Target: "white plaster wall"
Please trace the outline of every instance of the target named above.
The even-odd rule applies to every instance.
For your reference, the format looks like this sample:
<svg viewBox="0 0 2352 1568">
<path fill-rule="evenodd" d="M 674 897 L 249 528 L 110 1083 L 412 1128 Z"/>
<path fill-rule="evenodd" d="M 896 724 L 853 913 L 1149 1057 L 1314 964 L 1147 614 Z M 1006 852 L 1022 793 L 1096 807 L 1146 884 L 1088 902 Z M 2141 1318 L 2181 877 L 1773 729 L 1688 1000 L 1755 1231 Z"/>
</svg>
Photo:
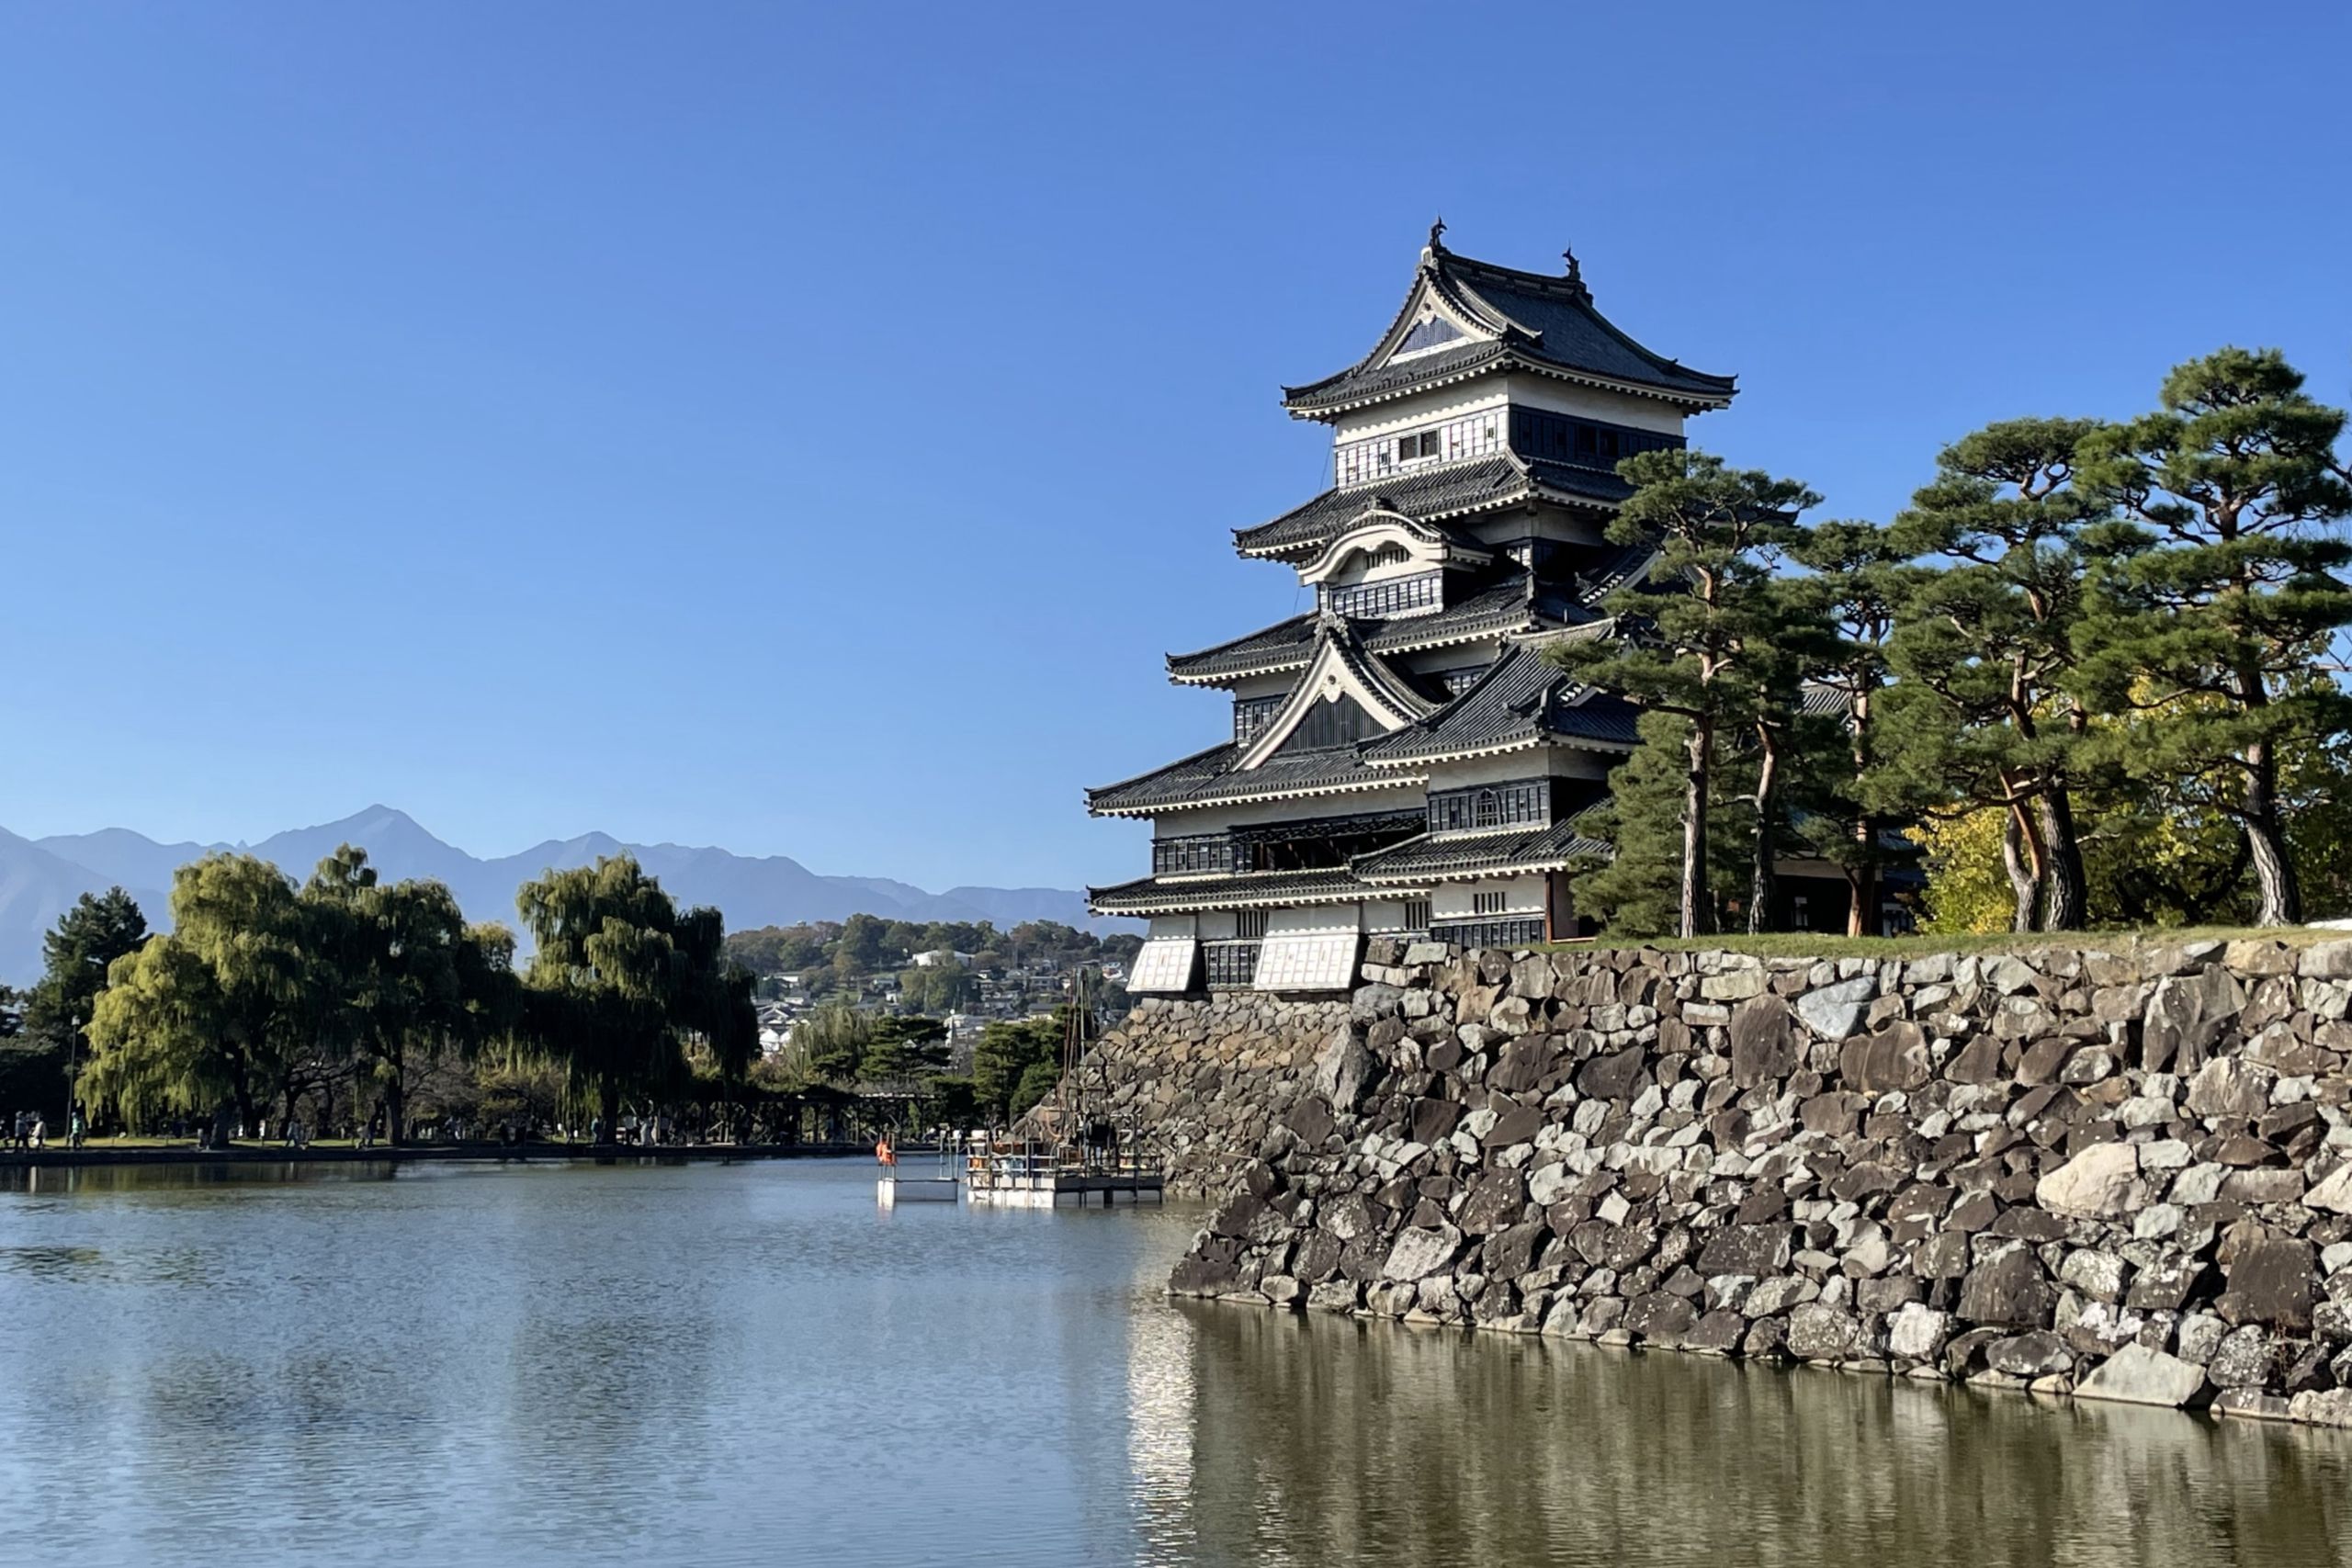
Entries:
<svg viewBox="0 0 2352 1568">
<path fill-rule="evenodd" d="M 1334 425 L 1334 447 L 1358 440 L 1397 434 L 1480 412 L 1503 409 L 1510 400 L 1505 383 L 1490 379 L 1441 389 L 1353 412 L 1341 417 Z"/>
<path fill-rule="evenodd" d="M 1162 915 L 1150 918 L 1148 939 L 1182 938 L 1195 936 L 1195 917 L 1189 915 Z"/>
<path fill-rule="evenodd" d="M 1354 932 L 1362 929 L 1361 907 L 1354 904 L 1272 909 L 1268 913 L 1267 934 L 1269 938 L 1285 935 L 1316 935 Z"/>
<path fill-rule="evenodd" d="M 1432 891 L 1432 919 L 1442 922 L 1544 915 L 1547 904 L 1548 879 L 1541 874 L 1469 882 L 1442 884 Z M 1501 911 L 1476 911 L 1473 894 L 1503 891 L 1506 902 Z"/>
<path fill-rule="evenodd" d="M 1503 783 L 1545 776 L 1604 780 L 1609 771 L 1623 760 L 1619 753 L 1600 753 L 1562 747 L 1541 747 L 1496 756 L 1440 764 L 1432 769 L 1425 795 L 1481 784 Z"/>
</svg>

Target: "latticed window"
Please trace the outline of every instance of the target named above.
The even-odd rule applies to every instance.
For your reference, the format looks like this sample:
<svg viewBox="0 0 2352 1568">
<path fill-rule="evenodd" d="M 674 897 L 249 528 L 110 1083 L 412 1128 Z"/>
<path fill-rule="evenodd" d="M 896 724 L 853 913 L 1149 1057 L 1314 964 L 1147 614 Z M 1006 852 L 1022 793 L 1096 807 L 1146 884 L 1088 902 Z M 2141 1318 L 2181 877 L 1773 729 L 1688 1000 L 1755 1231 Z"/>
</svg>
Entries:
<svg viewBox="0 0 2352 1568">
<path fill-rule="evenodd" d="M 1339 587 L 1321 585 L 1320 592 L 1324 607 L 1337 614 L 1356 619 L 1381 619 L 1430 612 L 1442 607 L 1442 572 L 1430 572 L 1414 576 Z"/>
<path fill-rule="evenodd" d="M 1153 846 L 1153 874 L 1158 875 L 1223 873 L 1234 870 L 1233 841 L 1228 834 L 1215 834 L 1156 840 Z"/>
<path fill-rule="evenodd" d="M 1498 410 L 1453 419 L 1419 431 L 1349 442 L 1335 447 L 1335 483 L 1343 488 L 1370 482 L 1427 464 L 1487 456 L 1502 450 L 1504 414 Z"/>
<path fill-rule="evenodd" d="M 1262 731 L 1286 700 L 1283 695 L 1235 699 L 1233 738 L 1236 744 L 1246 744 Z"/>
<path fill-rule="evenodd" d="M 1405 900 L 1403 924 L 1408 931 L 1427 931 L 1431 925 L 1431 901 L 1426 898 Z"/>
<path fill-rule="evenodd" d="M 1255 940 L 1264 937 L 1268 923 L 1268 911 L 1261 909 L 1246 909 L 1236 912 L 1236 935 L 1245 940 Z"/>
<path fill-rule="evenodd" d="M 1253 984 L 1261 944 L 1253 942 L 1219 942 L 1204 944 L 1203 951 L 1207 986 L 1213 987 L 1240 987 Z"/>
<path fill-rule="evenodd" d="M 1429 796 L 1427 809 L 1428 830 L 1434 832 L 1461 831 L 1526 825 L 1548 826 L 1552 819 L 1551 781 L 1547 778 L 1484 787 L 1435 793 Z"/>
<path fill-rule="evenodd" d="M 1535 945 L 1544 940 L 1544 920 L 1539 917 L 1498 919 L 1476 919 L 1432 926 L 1430 935 L 1435 940 L 1453 942 L 1464 947 L 1521 947 Z"/>
</svg>

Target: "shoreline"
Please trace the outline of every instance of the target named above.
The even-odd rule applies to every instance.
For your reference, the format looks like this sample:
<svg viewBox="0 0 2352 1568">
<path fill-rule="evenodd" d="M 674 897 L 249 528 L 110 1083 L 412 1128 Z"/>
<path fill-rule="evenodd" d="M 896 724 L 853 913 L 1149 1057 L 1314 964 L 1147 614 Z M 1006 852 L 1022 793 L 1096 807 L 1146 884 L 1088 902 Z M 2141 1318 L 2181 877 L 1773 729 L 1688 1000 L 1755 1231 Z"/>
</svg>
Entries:
<svg viewBox="0 0 2352 1568">
<path fill-rule="evenodd" d="M 872 1145 L 863 1143 L 779 1145 L 706 1144 L 640 1146 L 634 1145 L 535 1143 L 520 1145 L 458 1145 L 285 1149 L 257 1145 L 234 1145 L 224 1149 L 164 1148 L 0 1151 L 0 1170 L 145 1166 L 401 1163 L 677 1162 L 702 1160 L 761 1160 L 872 1156 Z M 907 1153 L 936 1152 L 909 1145 Z"/>
</svg>

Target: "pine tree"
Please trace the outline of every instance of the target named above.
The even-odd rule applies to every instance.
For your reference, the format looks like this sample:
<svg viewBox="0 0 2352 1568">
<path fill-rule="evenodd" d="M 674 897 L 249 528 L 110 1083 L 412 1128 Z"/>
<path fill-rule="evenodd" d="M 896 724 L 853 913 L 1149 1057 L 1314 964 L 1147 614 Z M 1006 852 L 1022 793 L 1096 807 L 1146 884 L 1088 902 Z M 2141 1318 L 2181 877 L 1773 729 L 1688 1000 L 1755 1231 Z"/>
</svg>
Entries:
<svg viewBox="0 0 2352 1568">
<path fill-rule="evenodd" d="M 2278 351 L 2228 348 L 2174 368 L 2163 384 L 2157 412 L 2091 432 L 2082 443 L 2083 479 L 2125 514 L 2086 541 L 2102 558 L 2089 613 L 2077 637 L 2091 688 L 2104 709 L 2131 717 L 2109 756 L 2135 780 L 2209 780 L 2243 831 L 2257 887 L 2256 923 L 2291 924 L 2302 919 L 2302 898 L 2279 795 L 2281 750 L 2296 743 L 2324 744 L 2352 728 L 2352 701 L 2334 681 L 2307 678 L 2352 620 L 2352 592 L 2339 576 L 2352 558 L 2339 526 L 2352 512 L 2352 477 L 2335 453 L 2346 415 L 2307 396 L 2301 377 Z"/>
<path fill-rule="evenodd" d="M 1558 645 L 1553 656 L 1599 687 L 1687 722 L 1678 907 L 1679 934 L 1695 937 L 1709 929 L 1708 813 L 1715 794 L 1713 772 L 1724 736 L 1757 726 L 1767 708 L 1775 674 L 1772 642 L 1782 607 L 1771 581 L 1779 555 L 1799 534 L 1793 514 L 1821 499 L 1800 483 L 1755 470 L 1731 470 L 1720 457 L 1694 451 L 1665 450 L 1639 454 L 1618 464 L 1618 473 L 1636 488 L 1606 529 L 1611 543 L 1653 546 L 1657 552 L 1645 581 L 1613 592 L 1603 606 L 1619 620 L 1615 637 Z"/>
<path fill-rule="evenodd" d="M 1649 713 L 1640 719 L 1641 743 L 1610 775 L 1608 801 L 1587 819 L 1587 831 L 1613 846 L 1608 860 L 1577 870 L 1574 886 L 1579 913 L 1594 916 L 1615 937 L 1652 937 L 1675 933 L 1680 922 L 1689 720 L 1669 713 Z M 1713 876 L 1706 893 L 1709 919 L 1740 892 L 1750 847 L 1747 831 L 1753 819 L 1728 809 L 1747 778 L 1739 758 L 1730 766 L 1718 766 L 1710 776 L 1716 794 L 1707 818 L 1710 836 L 1707 861 Z"/>
<path fill-rule="evenodd" d="M 2082 614 L 2086 566 L 2078 542 L 2104 508 L 2075 482 L 2075 450 L 2093 421 L 2023 418 L 1986 426 L 1939 452 L 1937 479 L 1919 491 L 1890 531 L 1895 547 L 1917 560 L 1944 563 L 1944 570 L 1913 573 L 1887 652 L 1900 682 L 1889 706 L 1900 709 L 1904 744 L 1894 789 L 1941 807 L 1952 794 L 1968 806 L 1999 806 L 2012 813 L 2005 840 L 2025 852 L 2031 883 L 2018 876 L 2019 930 L 2036 922 L 2047 930 L 2079 930 L 2086 919 L 2086 886 L 2072 799 L 2086 714 L 2075 690 L 2075 631 Z"/>
<path fill-rule="evenodd" d="M 1815 816 L 1843 825 L 1842 833 L 1818 835 L 1814 849 L 1842 869 L 1849 886 L 1848 935 L 1867 934 L 1886 856 L 1887 814 L 1873 803 L 1871 783 L 1879 767 L 1878 704 L 1889 677 L 1887 646 L 1895 629 L 1898 606 L 1910 589 L 1911 572 L 1889 530 L 1866 521 L 1831 521 L 1814 525 L 1791 547 L 1792 558 L 1814 574 L 1797 581 L 1792 590 L 1807 599 L 1806 617 L 1817 625 L 1828 646 L 1810 662 L 1809 681 L 1837 702 L 1835 737 L 1817 733 L 1799 748 L 1803 774 L 1795 788 Z"/>
</svg>

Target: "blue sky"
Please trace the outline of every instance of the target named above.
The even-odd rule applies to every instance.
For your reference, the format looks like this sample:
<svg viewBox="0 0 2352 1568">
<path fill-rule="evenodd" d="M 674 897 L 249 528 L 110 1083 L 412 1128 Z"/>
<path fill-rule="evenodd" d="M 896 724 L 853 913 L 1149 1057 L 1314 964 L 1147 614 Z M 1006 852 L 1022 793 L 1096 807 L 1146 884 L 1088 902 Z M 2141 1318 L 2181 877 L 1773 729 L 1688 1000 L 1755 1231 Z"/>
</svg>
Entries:
<svg viewBox="0 0 2352 1568">
<path fill-rule="evenodd" d="M 1603 310 L 1657 350 L 1742 379 L 1739 403 L 1693 427 L 1702 446 L 1809 480 L 1835 515 L 1885 515 L 1920 480 L 1939 444 L 1998 416 L 2139 411 L 2170 363 L 2229 342 L 2284 346 L 2329 400 L 2352 400 L 2350 10 L 2339 6 L 1607 6 L 599 5 L 12 6 L 0 21 L 0 825 L 28 835 L 126 824 L 162 838 L 253 838 L 387 801 L 480 854 L 599 828 L 942 886 L 1113 881 L 1142 867 L 1142 829 L 1086 819 L 1080 792 L 1214 742 L 1227 722 L 1217 695 L 1167 688 L 1159 660 L 1291 614 L 1295 583 L 1227 542 L 1320 487 L 1329 434 L 1282 414 L 1276 389 L 1351 362 L 1389 320 L 1433 215 L 1465 254 L 1544 269 L 1573 243 Z"/>
</svg>

